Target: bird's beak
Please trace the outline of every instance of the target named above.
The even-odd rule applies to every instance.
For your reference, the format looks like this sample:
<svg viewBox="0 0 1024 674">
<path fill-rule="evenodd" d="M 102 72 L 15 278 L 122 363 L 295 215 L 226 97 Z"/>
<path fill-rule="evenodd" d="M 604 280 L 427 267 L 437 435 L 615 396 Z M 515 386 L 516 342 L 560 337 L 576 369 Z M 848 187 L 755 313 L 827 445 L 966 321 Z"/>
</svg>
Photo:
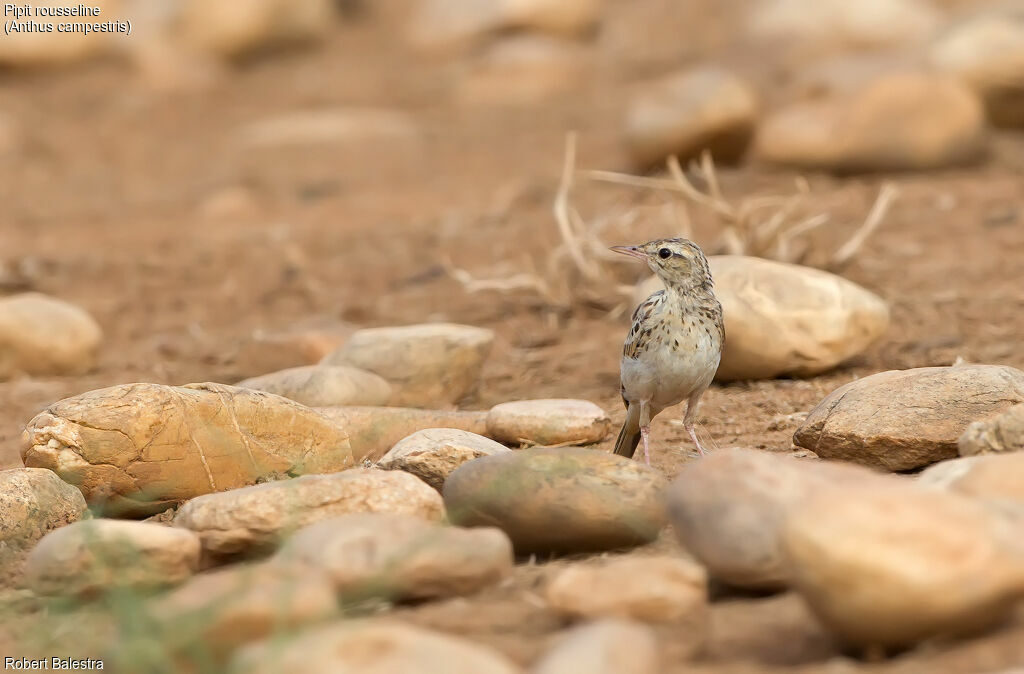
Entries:
<svg viewBox="0 0 1024 674">
<path fill-rule="evenodd" d="M 641 249 L 636 246 L 613 246 L 609 249 L 615 252 L 630 256 L 643 260 L 647 260 L 647 255 Z"/>
</svg>

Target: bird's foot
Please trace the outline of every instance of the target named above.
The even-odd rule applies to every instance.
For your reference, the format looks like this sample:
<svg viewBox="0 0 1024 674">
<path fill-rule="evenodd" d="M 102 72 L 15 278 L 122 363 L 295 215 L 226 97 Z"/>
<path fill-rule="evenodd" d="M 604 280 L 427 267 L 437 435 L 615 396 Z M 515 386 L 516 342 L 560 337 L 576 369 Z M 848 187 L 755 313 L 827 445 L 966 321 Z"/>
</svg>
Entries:
<svg viewBox="0 0 1024 674">
<path fill-rule="evenodd" d="M 707 455 L 705 449 L 697 437 L 694 426 L 691 424 L 685 426 L 686 430 L 697 448 L 697 455 L 690 454 L 692 456 L 697 456 L 702 457 Z"/>
<path fill-rule="evenodd" d="M 647 466 L 650 466 L 649 449 L 649 436 L 650 434 L 649 427 L 641 427 L 641 433 L 642 441 L 644 452 L 644 459 Z"/>
</svg>

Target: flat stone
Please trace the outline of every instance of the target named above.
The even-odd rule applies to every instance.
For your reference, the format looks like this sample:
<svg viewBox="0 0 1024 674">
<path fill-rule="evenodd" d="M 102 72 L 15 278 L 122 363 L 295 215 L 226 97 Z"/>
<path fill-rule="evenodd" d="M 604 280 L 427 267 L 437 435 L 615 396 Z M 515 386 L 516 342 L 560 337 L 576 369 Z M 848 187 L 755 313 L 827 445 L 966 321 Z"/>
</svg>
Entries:
<svg viewBox="0 0 1024 674">
<path fill-rule="evenodd" d="M 349 405 L 362 406 L 386 405 L 391 397 L 391 386 L 385 379 L 373 373 L 353 367 L 339 366 L 314 366 L 291 368 L 244 380 L 238 383 L 238 387 L 258 390 L 281 396 L 311 407 L 345 406 Z"/>
<path fill-rule="evenodd" d="M 651 628 L 640 623 L 626 620 L 609 618 L 581 625 L 568 630 L 555 646 L 530 670 L 532 674 L 576 674 L 582 672 L 589 674 L 656 674 L 662 670 L 656 638 Z"/>
<path fill-rule="evenodd" d="M 52 531 L 42 538 L 26 559 L 24 580 L 26 585 L 38 594 L 83 597 L 91 597 L 116 587 L 125 587 L 145 591 L 178 584 L 190 577 L 198 569 L 200 553 L 199 538 L 191 532 L 155 524 L 121 520 L 97 519 L 76 522 Z"/>
<path fill-rule="evenodd" d="M 388 470 L 402 470 L 415 475 L 431 486 L 440 491 L 446 478 L 459 466 L 472 459 L 512 451 L 503 445 L 483 436 L 457 429 L 443 428 L 433 428 L 418 431 L 400 440 L 377 462 L 376 467 Z"/>
<path fill-rule="evenodd" d="M 19 468 L 0 471 L 0 560 L 9 560 L 12 555 L 25 551 L 46 534 L 51 531 L 77 521 L 86 515 L 87 506 L 80 489 L 64 482 L 53 471 L 37 468 Z"/>
<path fill-rule="evenodd" d="M 446 597 L 471 593 L 497 582 L 511 573 L 514 561 L 511 542 L 500 530 L 489 528 L 468 529 L 440 525 L 407 515 L 373 514 L 355 514 L 341 516 L 315 523 L 297 532 L 278 553 L 278 560 L 298 562 L 325 570 L 342 601 L 358 601 L 373 597 L 394 601 Z"/>
<path fill-rule="evenodd" d="M 948 460 L 933 465 L 924 470 L 919 477 L 920 483 L 938 486 L 983 501 L 1019 509 L 1024 515 L 1024 453 L 1013 452 L 1008 454 L 974 456 Z"/>
<path fill-rule="evenodd" d="M 970 423 L 958 440 L 958 448 L 961 456 L 973 456 L 983 454 L 1024 451 L 1024 404 L 1016 404 L 988 418 Z"/>
<path fill-rule="evenodd" d="M 649 542 L 656 538 L 665 522 L 663 498 L 666 482 L 658 472 L 637 462 L 601 451 L 570 447 L 561 449 L 536 448 L 479 458 L 462 465 L 451 474 L 444 484 L 443 495 L 449 518 L 455 524 L 466 526 L 496 526 L 508 534 L 518 552 L 575 552 L 605 550 Z"/>
<path fill-rule="evenodd" d="M 972 421 L 986 418 L 1024 400 L 1024 372 L 1007 366 L 971 364 L 951 367 L 934 367 L 882 372 L 851 382 L 832 392 L 811 411 L 803 425 L 794 433 L 794 444 L 814 452 L 823 458 L 841 459 L 893 471 L 908 470 L 958 456 L 958 440 Z"/>
<path fill-rule="evenodd" d="M 611 422 L 605 411 L 591 401 L 570 399 L 541 399 L 537 400 L 522 400 L 498 404 L 491 409 L 487 416 L 488 435 L 496 440 L 508 444 L 528 443 L 541 445 L 588 444 L 603 440 L 611 429 Z"/>
<path fill-rule="evenodd" d="M 311 523 L 349 513 L 386 513 L 403 514 L 434 521 L 444 518 L 443 503 L 438 493 L 416 477 L 402 472 L 357 468 L 325 475 L 311 475 L 200 496 L 183 504 L 174 518 L 175 526 L 196 532 L 201 539 L 204 552 L 214 558 L 260 554 L 273 550 L 284 537 Z"/>
<path fill-rule="evenodd" d="M 96 366 L 103 335 L 100 327 L 88 313 L 76 305 L 39 293 L 27 292 L 0 299 L 0 382 L 19 373 L 34 375 L 82 375 Z"/>
</svg>

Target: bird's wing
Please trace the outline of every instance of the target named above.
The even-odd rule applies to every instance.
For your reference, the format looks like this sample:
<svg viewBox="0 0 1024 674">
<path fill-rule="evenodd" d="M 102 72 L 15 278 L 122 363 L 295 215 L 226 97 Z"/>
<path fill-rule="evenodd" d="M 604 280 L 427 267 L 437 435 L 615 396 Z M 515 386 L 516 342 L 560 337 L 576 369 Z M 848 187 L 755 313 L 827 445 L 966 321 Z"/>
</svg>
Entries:
<svg viewBox="0 0 1024 674">
<path fill-rule="evenodd" d="M 623 358 L 636 359 L 639 353 L 646 345 L 650 338 L 649 319 L 665 301 L 665 291 L 661 290 L 654 293 L 638 306 L 632 316 L 632 324 L 623 346 Z"/>
</svg>

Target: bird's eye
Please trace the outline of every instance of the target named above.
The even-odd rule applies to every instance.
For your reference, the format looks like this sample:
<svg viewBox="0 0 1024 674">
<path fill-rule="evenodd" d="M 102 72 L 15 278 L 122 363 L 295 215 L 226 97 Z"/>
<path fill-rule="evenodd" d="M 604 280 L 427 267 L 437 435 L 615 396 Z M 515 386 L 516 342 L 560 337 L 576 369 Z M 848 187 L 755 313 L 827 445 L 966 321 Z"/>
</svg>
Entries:
<svg viewBox="0 0 1024 674">
<path fill-rule="evenodd" d="M 662 259 L 668 259 L 672 254 L 671 250 L 667 248 L 661 248 L 658 252 L 659 257 Z"/>
</svg>

